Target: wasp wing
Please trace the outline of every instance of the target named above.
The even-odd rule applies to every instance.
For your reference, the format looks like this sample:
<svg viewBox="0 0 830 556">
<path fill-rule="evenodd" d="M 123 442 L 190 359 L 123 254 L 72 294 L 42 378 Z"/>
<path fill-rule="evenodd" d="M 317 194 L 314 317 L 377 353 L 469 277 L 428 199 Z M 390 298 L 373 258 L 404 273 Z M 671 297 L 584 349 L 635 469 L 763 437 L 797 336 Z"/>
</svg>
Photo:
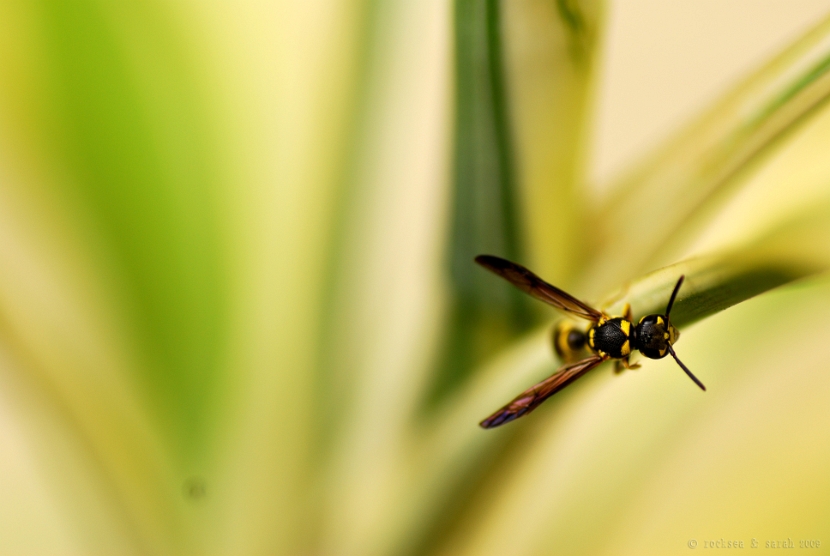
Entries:
<svg viewBox="0 0 830 556">
<path fill-rule="evenodd" d="M 598 354 L 562 367 L 546 379 L 523 392 L 513 400 L 502 408 L 480 423 L 481 427 L 487 429 L 496 427 L 528 414 L 548 398 L 595 367 L 606 359 Z"/>
<path fill-rule="evenodd" d="M 481 255 L 475 258 L 476 263 L 507 280 L 526 293 L 557 308 L 589 320 L 596 322 L 603 316 L 601 312 L 591 307 L 552 285 L 546 282 L 524 267 L 501 258 L 489 255 Z"/>
</svg>

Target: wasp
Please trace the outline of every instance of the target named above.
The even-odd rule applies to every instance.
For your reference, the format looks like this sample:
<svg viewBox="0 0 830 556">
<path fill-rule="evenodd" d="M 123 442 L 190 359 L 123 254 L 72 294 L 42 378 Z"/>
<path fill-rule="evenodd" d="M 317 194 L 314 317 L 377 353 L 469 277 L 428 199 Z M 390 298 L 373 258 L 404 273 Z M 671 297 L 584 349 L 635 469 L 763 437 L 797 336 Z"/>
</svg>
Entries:
<svg viewBox="0 0 830 556">
<path fill-rule="evenodd" d="M 524 292 L 556 308 L 592 322 L 585 333 L 572 325 L 559 326 L 554 333 L 554 347 L 566 363 L 551 376 L 521 393 L 509 403 L 481 422 L 480 426 L 486 429 L 496 427 L 528 414 L 548 398 L 606 360 L 613 359 L 624 368 L 633 369 L 640 365 L 630 365 L 629 357 L 634 350 L 651 359 L 660 359 L 670 354 L 686 374 L 705 392 L 705 387 L 680 360 L 672 347 L 679 337 L 679 331 L 670 323 L 670 313 L 677 294 L 684 280 L 684 276 L 680 276 L 669 299 L 665 313 L 646 315 L 634 325 L 630 305 L 626 304 L 621 317 L 610 317 L 546 282 L 524 267 L 501 258 L 489 255 L 479 255 L 475 260 L 479 265 L 505 279 Z M 592 353 L 588 357 L 573 361 L 586 346 Z"/>
</svg>

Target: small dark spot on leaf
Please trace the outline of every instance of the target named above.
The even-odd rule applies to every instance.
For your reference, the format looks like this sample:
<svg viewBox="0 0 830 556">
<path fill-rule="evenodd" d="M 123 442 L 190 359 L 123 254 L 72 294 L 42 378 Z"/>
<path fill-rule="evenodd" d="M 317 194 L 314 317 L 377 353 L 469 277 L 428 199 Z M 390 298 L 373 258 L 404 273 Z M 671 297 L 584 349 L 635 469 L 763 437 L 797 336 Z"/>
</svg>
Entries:
<svg viewBox="0 0 830 556">
<path fill-rule="evenodd" d="M 206 495 L 206 483 L 204 479 L 200 477 L 191 477 L 184 482 L 183 491 L 185 498 L 196 501 L 203 499 Z"/>
</svg>

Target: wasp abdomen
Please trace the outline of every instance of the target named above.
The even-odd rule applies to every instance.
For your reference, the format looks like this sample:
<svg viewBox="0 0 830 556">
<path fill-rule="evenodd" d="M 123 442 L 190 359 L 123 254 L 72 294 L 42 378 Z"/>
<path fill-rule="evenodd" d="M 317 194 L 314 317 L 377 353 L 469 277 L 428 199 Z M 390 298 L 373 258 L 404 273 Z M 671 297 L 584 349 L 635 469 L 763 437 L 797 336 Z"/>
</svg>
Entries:
<svg viewBox="0 0 830 556">
<path fill-rule="evenodd" d="M 569 321 L 565 320 L 560 322 L 554 329 L 553 334 L 553 345 L 556 352 L 561 360 L 569 362 L 576 361 L 584 357 L 585 349 L 585 345 L 587 341 L 586 333 L 581 330 Z"/>
<path fill-rule="evenodd" d="M 629 355 L 631 351 L 630 335 L 631 331 L 631 322 L 622 318 L 615 318 L 607 320 L 603 319 L 599 321 L 597 325 L 588 330 L 588 344 L 591 349 L 600 355 L 618 359 Z"/>
</svg>

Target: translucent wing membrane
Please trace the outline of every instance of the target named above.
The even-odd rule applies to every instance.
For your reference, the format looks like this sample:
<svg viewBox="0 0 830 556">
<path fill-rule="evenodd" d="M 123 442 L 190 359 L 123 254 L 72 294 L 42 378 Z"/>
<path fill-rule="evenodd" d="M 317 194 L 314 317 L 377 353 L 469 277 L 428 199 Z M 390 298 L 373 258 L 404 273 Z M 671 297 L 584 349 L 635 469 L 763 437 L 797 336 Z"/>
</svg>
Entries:
<svg viewBox="0 0 830 556">
<path fill-rule="evenodd" d="M 557 308 L 586 319 L 593 321 L 597 321 L 602 317 L 602 313 L 543 280 L 524 267 L 501 258 L 488 255 L 480 255 L 474 260 L 481 266 L 507 280 L 520 289 L 532 296 Z"/>
<path fill-rule="evenodd" d="M 523 392 L 512 401 L 479 424 L 484 428 L 493 428 L 521 417 L 531 412 L 549 397 L 574 381 L 605 360 L 602 356 L 594 355 L 580 361 L 561 367 L 551 376 Z"/>
</svg>

